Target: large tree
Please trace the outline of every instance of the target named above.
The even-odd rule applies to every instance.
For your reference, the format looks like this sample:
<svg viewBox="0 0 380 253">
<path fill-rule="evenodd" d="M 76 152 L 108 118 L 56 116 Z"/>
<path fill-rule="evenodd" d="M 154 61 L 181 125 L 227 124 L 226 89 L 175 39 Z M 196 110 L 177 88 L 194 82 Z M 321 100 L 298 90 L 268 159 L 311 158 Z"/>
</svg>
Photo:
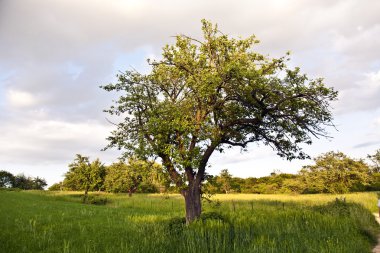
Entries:
<svg viewBox="0 0 380 253">
<path fill-rule="evenodd" d="M 118 75 L 118 82 L 102 86 L 106 91 L 120 91 L 120 98 L 105 112 L 123 117 L 123 121 L 117 124 L 117 129 L 112 132 L 107 148 L 116 147 L 125 151 L 124 156 L 135 155 L 143 157 L 158 156 L 171 177 L 172 181 L 180 188 L 185 200 L 187 222 L 191 222 L 201 214 L 201 185 L 210 156 L 216 151 L 222 151 L 226 147 L 237 146 L 246 150 L 248 143 L 261 142 L 272 147 L 279 156 L 289 159 L 308 157 L 300 148 L 301 143 L 311 144 L 313 136 L 326 136 L 325 127 L 332 125 L 332 115 L 328 104 L 337 97 L 337 92 L 325 86 L 322 79 L 310 79 L 300 72 L 299 68 L 289 69 L 286 65 L 287 57 L 270 58 L 254 51 L 253 47 L 260 42 L 253 36 L 243 39 L 231 38 L 221 32 L 208 21 L 202 20 L 203 41 L 183 35 L 177 35 L 175 44 L 164 46 L 161 60 L 148 61 L 151 66 L 150 74 L 142 74 L 134 70 L 130 70 Z"/>
</svg>

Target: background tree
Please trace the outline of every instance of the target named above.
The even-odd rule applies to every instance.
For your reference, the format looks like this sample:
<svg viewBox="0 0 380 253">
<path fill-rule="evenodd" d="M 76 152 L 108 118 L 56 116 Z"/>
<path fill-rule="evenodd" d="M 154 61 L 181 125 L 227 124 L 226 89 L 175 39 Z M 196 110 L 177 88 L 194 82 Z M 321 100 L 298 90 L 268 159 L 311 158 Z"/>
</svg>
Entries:
<svg viewBox="0 0 380 253">
<path fill-rule="evenodd" d="M 35 178 L 28 176 L 23 175 L 25 174 L 19 174 L 15 176 L 14 177 L 12 187 L 15 188 L 17 188 L 25 190 L 43 190 L 47 185 L 46 180 L 42 178 L 36 177 Z"/>
<path fill-rule="evenodd" d="M 367 185 L 369 181 L 369 173 L 370 171 L 368 165 L 362 160 L 356 160 L 351 158 L 340 152 L 332 152 L 332 151 L 321 155 L 314 159 L 315 161 L 315 165 L 304 166 L 300 173 L 302 179 L 307 188 L 305 191 L 312 193 L 345 193 L 352 191 L 363 189 L 365 185 Z"/>
<path fill-rule="evenodd" d="M 253 189 L 252 189 L 257 183 L 258 179 L 253 177 L 250 177 L 245 179 L 243 185 L 241 187 L 243 193 L 254 193 Z"/>
<path fill-rule="evenodd" d="M 65 186 L 67 188 L 75 191 L 84 190 L 85 188 L 84 184 L 88 184 L 90 176 L 89 175 L 90 166 L 88 157 L 85 157 L 79 154 L 77 154 L 73 162 L 69 164 L 69 170 L 65 175 L 65 177 L 63 183 Z"/>
<path fill-rule="evenodd" d="M 218 178 L 218 176 L 217 176 L 206 174 L 205 177 L 202 188 L 203 193 L 208 194 L 213 194 L 220 193 L 222 192 L 221 187 L 217 180 Z"/>
<path fill-rule="evenodd" d="M 148 185 L 153 185 L 157 191 L 161 192 L 165 192 L 170 187 L 171 181 L 170 177 L 166 170 L 162 167 L 162 165 L 153 161 L 145 161 L 148 163 L 149 167 L 149 171 L 148 176 L 142 181 L 148 183 Z M 142 189 L 141 188 L 141 192 L 147 192 L 146 190 Z"/>
<path fill-rule="evenodd" d="M 84 196 L 83 201 L 86 202 L 88 197 L 88 191 L 98 190 L 102 189 L 104 183 L 105 171 L 105 166 L 97 159 L 91 163 L 89 161 L 89 157 L 87 157 L 77 154 L 75 159 L 74 159 L 73 163 L 69 164 L 69 171 L 65 174 L 65 178 L 63 184 L 67 187 L 73 190 L 84 190 Z"/>
<path fill-rule="evenodd" d="M 162 171 L 162 167 L 158 164 L 154 162 L 144 161 L 131 158 L 127 164 L 121 161 L 113 164 L 107 167 L 105 182 L 105 187 L 106 191 L 111 192 L 128 192 L 129 196 L 136 192 L 146 192 L 150 193 L 157 192 L 162 185 L 166 183 L 167 179 L 164 175 Z"/>
<path fill-rule="evenodd" d="M 221 186 L 222 191 L 226 193 L 229 193 L 231 189 L 232 177 L 232 176 L 228 171 L 227 169 L 223 169 L 220 173 L 219 177 L 218 177 L 217 181 Z"/>
<path fill-rule="evenodd" d="M 28 176 L 28 177 L 23 174 L 17 174 L 14 179 L 14 183 L 13 187 L 25 190 L 29 190 L 33 189 L 33 178 L 32 178 Z"/>
<path fill-rule="evenodd" d="M 124 156 L 134 155 L 145 158 L 158 156 L 172 179 L 185 199 L 186 219 L 188 223 L 201 215 L 201 187 L 208 161 L 214 151 L 223 151 L 226 146 L 237 146 L 245 150 L 250 142 L 260 142 L 270 146 L 281 156 L 290 160 L 296 158 L 302 159 L 308 156 L 301 150 L 299 144 L 303 143 L 312 144 L 312 137 L 326 136 L 325 127 L 331 125 L 332 116 L 329 107 L 329 102 L 336 99 L 337 93 L 331 88 L 325 87 L 322 79 L 310 79 L 300 72 L 299 68 L 289 69 L 286 65 L 287 58 L 269 58 L 252 50 L 259 41 L 253 36 L 243 39 L 229 38 L 209 22 L 202 20 L 203 41 L 183 35 L 177 35 L 175 44 L 164 46 L 161 60 L 150 62 L 152 69 L 150 73 L 145 75 L 133 70 L 118 75 L 118 82 L 101 87 L 108 91 L 118 91 L 122 93 L 114 106 L 105 111 L 113 115 L 123 116 L 124 121 L 119 123 L 108 139 L 110 144 L 106 148 L 117 147 L 125 151 Z"/>
<path fill-rule="evenodd" d="M 107 167 L 105 182 L 105 187 L 106 191 L 115 193 L 122 192 L 128 192 L 130 197 L 133 192 L 137 190 L 138 185 L 142 182 L 142 178 L 141 174 L 145 172 L 143 171 L 138 172 L 131 170 L 129 166 L 123 162 L 120 161 L 111 165 Z"/>
<path fill-rule="evenodd" d="M 379 149 L 377 150 L 376 150 L 375 154 L 371 155 L 368 155 L 367 157 L 372 163 L 372 167 L 371 165 L 373 172 L 378 173 L 380 173 L 380 149 Z"/>
<path fill-rule="evenodd" d="M 299 179 L 301 178 L 300 177 L 298 173 L 297 175 L 287 174 L 290 176 L 283 180 L 280 191 L 282 192 L 280 193 L 297 193 L 299 194 L 304 193 L 307 188 L 304 181 Z"/>
<path fill-rule="evenodd" d="M 9 188 L 13 187 L 14 183 L 14 175 L 11 173 L 7 171 L 1 170 L 0 173 L 0 187 Z"/>
<path fill-rule="evenodd" d="M 91 173 L 91 180 L 90 189 L 93 191 L 99 191 L 104 190 L 104 184 L 106 173 L 106 169 L 105 165 L 101 163 L 99 159 L 97 159 L 90 163 Z"/>
<path fill-rule="evenodd" d="M 60 191 L 64 190 L 63 183 L 64 182 L 58 182 L 60 183 L 55 183 L 48 188 L 49 191 Z"/>
<path fill-rule="evenodd" d="M 46 180 L 42 178 L 37 177 L 32 180 L 32 189 L 37 190 L 44 190 L 44 189 L 47 185 L 47 184 Z"/>
</svg>

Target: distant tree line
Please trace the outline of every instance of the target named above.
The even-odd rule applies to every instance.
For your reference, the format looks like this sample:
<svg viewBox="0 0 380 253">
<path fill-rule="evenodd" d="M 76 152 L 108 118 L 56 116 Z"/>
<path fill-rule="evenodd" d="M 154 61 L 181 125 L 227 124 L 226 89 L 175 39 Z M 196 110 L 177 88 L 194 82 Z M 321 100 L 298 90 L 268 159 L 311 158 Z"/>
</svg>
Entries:
<svg viewBox="0 0 380 253">
<path fill-rule="evenodd" d="M 329 152 L 321 155 L 314 159 L 315 164 L 305 166 L 296 174 L 279 173 L 274 172 L 269 176 L 258 178 L 249 177 L 245 179 L 237 177 L 233 177 L 227 170 L 222 170 L 218 176 L 208 176 L 204 186 L 205 191 L 211 193 L 229 193 L 233 192 L 240 193 L 255 193 L 262 194 L 285 193 L 297 193 L 301 194 L 314 193 L 344 193 L 362 191 L 380 191 L 380 149 L 373 155 L 368 155 L 372 164 L 368 164 L 362 159 L 354 159 L 349 157 L 341 152 Z"/>
<path fill-rule="evenodd" d="M 16 188 L 24 190 L 43 190 L 47 185 L 46 180 L 42 178 L 38 177 L 34 177 L 26 176 L 23 174 L 14 175 L 8 171 L 2 170 L 0 172 L 0 188 Z"/>
<path fill-rule="evenodd" d="M 322 154 L 314 159 L 314 164 L 305 166 L 296 174 L 274 172 L 268 176 L 257 178 L 253 177 L 245 178 L 233 177 L 226 168 L 218 176 L 206 175 L 203 191 L 210 194 L 221 193 L 254 193 L 259 194 L 292 193 L 304 194 L 321 193 L 344 193 L 362 191 L 380 191 L 380 149 L 372 155 L 367 155 L 370 163 L 366 163 L 363 159 L 354 159 L 341 152 L 329 152 Z M 170 178 L 161 165 L 153 161 L 144 161 L 131 158 L 126 162 L 120 161 L 107 166 L 98 159 L 91 162 L 89 158 L 78 154 L 74 160 L 69 166 L 69 170 L 65 175 L 64 180 L 51 186 L 48 190 L 63 190 L 84 191 L 85 198 L 89 191 L 102 191 L 116 193 L 127 193 L 131 196 L 134 193 L 179 192 L 178 188 L 172 184 Z"/>
<path fill-rule="evenodd" d="M 107 166 L 105 165 L 98 159 L 91 162 L 88 157 L 77 154 L 75 159 L 69 166 L 69 170 L 65 175 L 64 180 L 49 187 L 49 190 L 61 190 L 84 191 L 85 199 L 87 196 L 89 191 L 102 191 L 116 193 L 127 193 L 131 196 L 134 192 L 143 193 L 153 193 L 165 191 L 170 188 L 170 179 L 163 169 L 161 165 L 153 161 L 144 161 L 131 158 L 126 162 L 120 161 Z"/>
</svg>

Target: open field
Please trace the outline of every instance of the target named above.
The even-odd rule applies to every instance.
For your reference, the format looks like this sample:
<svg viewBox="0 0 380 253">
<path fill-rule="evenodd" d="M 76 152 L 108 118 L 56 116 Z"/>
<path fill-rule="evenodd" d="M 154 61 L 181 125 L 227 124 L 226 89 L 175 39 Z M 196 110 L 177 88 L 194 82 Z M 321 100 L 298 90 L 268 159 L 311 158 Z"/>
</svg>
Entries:
<svg viewBox="0 0 380 253">
<path fill-rule="evenodd" d="M 137 194 L 131 198 L 122 194 L 98 194 L 97 198 L 102 199 L 107 198 L 107 205 L 97 205 L 81 204 L 80 193 L 72 192 L 44 192 L 34 191 L 24 192 L 0 191 L 0 238 L 1 252 L 216 252 L 369 252 L 375 243 L 379 228 L 371 212 L 376 211 L 376 193 L 345 194 L 346 202 L 334 200 L 344 196 L 326 195 L 263 195 L 243 194 L 215 195 L 212 203 L 204 202 L 205 216 L 203 220 L 194 223 L 187 227 L 182 225 L 182 218 L 184 211 L 184 202 L 180 195 Z"/>
</svg>

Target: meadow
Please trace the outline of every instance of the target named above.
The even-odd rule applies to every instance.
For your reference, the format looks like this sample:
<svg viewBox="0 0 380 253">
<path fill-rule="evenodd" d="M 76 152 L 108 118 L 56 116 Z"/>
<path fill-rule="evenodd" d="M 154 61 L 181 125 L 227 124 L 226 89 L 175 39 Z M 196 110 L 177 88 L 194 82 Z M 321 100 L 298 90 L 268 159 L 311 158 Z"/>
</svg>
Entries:
<svg viewBox="0 0 380 253">
<path fill-rule="evenodd" d="M 270 195 L 238 194 L 218 195 L 212 196 L 212 202 L 203 201 L 204 214 L 200 220 L 188 226 L 183 224 L 184 202 L 180 195 L 145 194 L 136 194 L 132 197 L 122 194 L 91 193 L 93 204 L 82 204 L 80 192 L 10 191 L 2 190 L 0 194 L 0 252 L 162 252 L 316 252 L 369 252 L 376 243 L 379 227 L 371 213 L 376 211 L 377 197 L 375 193 L 359 193 L 340 195 Z"/>
</svg>

